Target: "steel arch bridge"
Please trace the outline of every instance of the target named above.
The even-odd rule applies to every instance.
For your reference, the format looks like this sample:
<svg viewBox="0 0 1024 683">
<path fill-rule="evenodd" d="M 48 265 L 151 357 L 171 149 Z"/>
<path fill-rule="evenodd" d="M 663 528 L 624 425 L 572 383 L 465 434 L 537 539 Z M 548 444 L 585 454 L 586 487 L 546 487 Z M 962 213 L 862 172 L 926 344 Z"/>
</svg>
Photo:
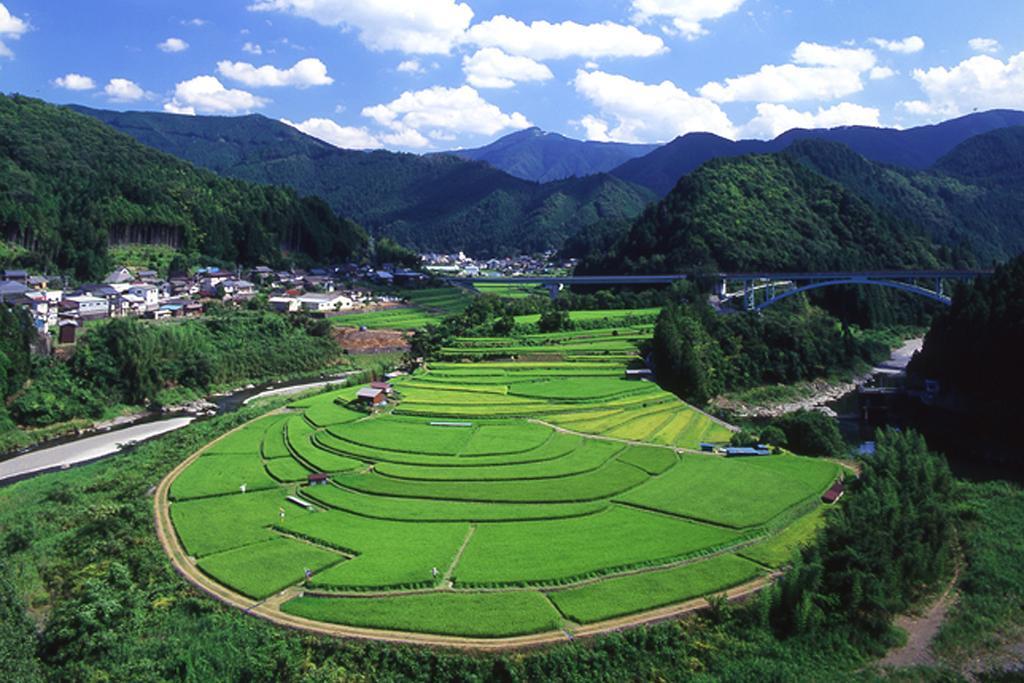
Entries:
<svg viewBox="0 0 1024 683">
<path fill-rule="evenodd" d="M 951 298 L 945 293 L 945 282 L 950 281 L 966 281 L 991 273 L 991 271 L 971 270 L 908 270 L 904 271 L 866 271 L 862 272 L 782 273 L 720 273 L 719 295 L 724 300 L 742 297 L 744 310 L 762 310 L 792 296 L 817 289 L 836 286 L 867 285 L 884 287 L 913 294 L 946 305 L 951 305 Z M 729 284 L 742 283 L 742 289 L 730 293 Z M 760 302 L 758 295 L 761 291 L 764 295 Z"/>
</svg>

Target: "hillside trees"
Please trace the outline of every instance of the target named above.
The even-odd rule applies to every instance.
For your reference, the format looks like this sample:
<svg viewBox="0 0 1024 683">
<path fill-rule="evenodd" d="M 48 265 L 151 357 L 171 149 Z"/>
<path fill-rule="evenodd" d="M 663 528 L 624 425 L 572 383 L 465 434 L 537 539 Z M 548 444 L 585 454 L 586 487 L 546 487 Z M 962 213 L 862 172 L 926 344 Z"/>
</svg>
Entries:
<svg viewBox="0 0 1024 683">
<path fill-rule="evenodd" d="M 780 636 L 806 635 L 847 626 L 861 638 L 880 639 L 887 632 L 893 616 L 903 610 L 950 570 L 951 565 L 953 524 L 953 480 L 944 459 L 929 452 L 923 437 L 914 432 L 879 431 L 875 456 L 864 462 L 861 476 L 850 485 L 847 498 L 830 516 L 818 542 L 806 548 L 799 560 L 768 594 L 768 619 Z"/>
<path fill-rule="evenodd" d="M 324 259 L 346 259 L 362 252 L 368 237 L 354 222 L 337 217 L 321 198 L 300 198 L 291 190 L 224 179 L 143 145 L 88 117 L 23 96 L 0 97 L 0 238 L 30 250 L 35 267 L 68 270 L 81 279 L 98 278 L 110 269 L 106 248 L 113 244 L 166 244 L 185 252 L 227 262 L 250 265 L 282 262 L 281 250 L 298 251 Z"/>
<path fill-rule="evenodd" d="M 716 315 L 706 304 L 694 303 L 680 305 L 671 303 L 665 306 L 656 325 L 652 347 L 659 383 L 689 401 L 700 404 L 721 393 L 767 384 L 789 383 L 826 376 L 836 371 L 853 368 L 858 361 L 876 359 L 887 351 L 886 345 L 855 337 L 823 310 L 795 303 L 775 306 L 763 312 L 725 316 Z"/>
</svg>

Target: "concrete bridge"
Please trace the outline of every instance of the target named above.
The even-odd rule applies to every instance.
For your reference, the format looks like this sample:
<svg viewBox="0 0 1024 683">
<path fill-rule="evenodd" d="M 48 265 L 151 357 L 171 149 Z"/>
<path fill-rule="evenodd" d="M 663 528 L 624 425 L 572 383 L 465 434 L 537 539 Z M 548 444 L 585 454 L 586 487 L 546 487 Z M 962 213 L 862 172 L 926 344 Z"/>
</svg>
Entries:
<svg viewBox="0 0 1024 683">
<path fill-rule="evenodd" d="M 834 286 L 865 285 L 880 286 L 910 293 L 947 305 L 952 302 L 945 289 L 945 283 L 970 280 L 991 274 L 991 270 L 887 270 L 883 271 L 815 272 L 753 272 L 735 273 L 634 275 L 486 277 L 482 278 L 446 278 L 449 283 L 470 288 L 478 283 L 495 283 L 545 286 L 553 299 L 565 286 L 580 285 L 646 285 L 669 284 L 680 280 L 695 279 L 713 279 L 718 282 L 717 293 L 721 299 L 727 301 L 741 298 L 744 310 L 762 310 L 791 296 L 816 289 Z"/>
</svg>

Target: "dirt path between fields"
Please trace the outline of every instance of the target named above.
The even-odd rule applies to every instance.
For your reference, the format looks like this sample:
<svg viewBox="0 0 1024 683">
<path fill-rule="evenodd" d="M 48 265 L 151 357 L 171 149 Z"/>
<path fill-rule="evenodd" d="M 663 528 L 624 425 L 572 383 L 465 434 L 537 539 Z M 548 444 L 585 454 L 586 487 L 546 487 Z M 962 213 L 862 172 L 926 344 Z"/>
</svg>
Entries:
<svg viewBox="0 0 1024 683">
<path fill-rule="evenodd" d="M 957 570 L 942 594 L 921 614 L 900 615 L 895 621 L 895 625 L 905 631 L 908 636 L 906 644 L 889 652 L 879 663 L 883 667 L 935 666 L 938 662 L 931 650 L 931 645 L 945 620 L 950 609 L 957 599 L 955 589 L 959 574 Z"/>
<path fill-rule="evenodd" d="M 202 592 L 226 604 L 279 625 L 319 635 L 480 651 L 497 652 L 550 645 L 581 637 L 587 637 L 680 618 L 708 609 L 710 603 L 703 597 L 678 604 L 575 628 L 570 632 L 560 630 L 519 637 L 494 639 L 450 636 L 354 627 L 315 621 L 284 613 L 279 608 L 288 600 L 303 594 L 301 584 L 297 584 L 263 600 L 255 601 L 218 584 L 200 570 L 181 544 L 171 521 L 169 493 L 172 483 L 184 470 L 213 445 L 251 423 L 246 423 L 216 439 L 188 457 L 160 481 L 154 496 L 154 519 L 157 536 L 177 573 Z M 729 601 L 743 601 L 773 583 L 774 576 L 766 576 L 728 590 L 723 593 Z"/>
</svg>

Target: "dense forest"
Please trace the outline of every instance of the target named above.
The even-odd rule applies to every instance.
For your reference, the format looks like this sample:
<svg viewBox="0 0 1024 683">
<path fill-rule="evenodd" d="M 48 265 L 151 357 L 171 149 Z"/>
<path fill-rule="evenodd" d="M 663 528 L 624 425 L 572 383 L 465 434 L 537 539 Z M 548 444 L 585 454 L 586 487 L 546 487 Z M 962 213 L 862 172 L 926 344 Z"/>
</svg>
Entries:
<svg viewBox="0 0 1024 683">
<path fill-rule="evenodd" d="M 990 266 L 993 261 L 1005 260 L 1024 251 L 1024 200 L 1018 190 L 1024 182 L 1024 127 L 1010 127 L 971 138 L 953 150 L 928 171 L 909 171 L 870 162 L 842 145 L 811 141 L 796 143 L 785 153 L 817 172 L 837 182 L 868 203 L 878 212 L 901 224 L 919 229 L 937 244 L 948 250 L 950 263 L 956 267 Z"/>
<path fill-rule="evenodd" d="M 914 357 L 908 370 L 911 378 L 921 387 L 926 380 L 939 380 L 938 410 L 948 410 L 967 419 L 961 426 L 969 443 L 957 445 L 965 452 L 1012 454 L 1018 466 L 1022 463 L 1016 421 L 1019 417 L 1020 390 L 1024 383 L 1024 364 L 1019 361 L 1024 345 L 1024 255 L 996 269 L 995 274 L 960 288 L 954 295 L 952 306 L 937 316 L 925 339 L 923 349 Z M 1002 444 L 994 449 L 990 444 Z"/>
<path fill-rule="evenodd" d="M 835 182 L 829 181 L 787 155 L 763 155 L 712 161 L 682 180 L 663 201 L 647 210 L 608 249 L 588 255 L 577 270 L 581 273 L 654 273 L 716 271 L 812 271 L 928 267 L 939 265 L 944 260 L 923 234 L 878 214 L 865 202 Z"/>
<path fill-rule="evenodd" d="M 167 244 L 184 252 L 245 265 L 282 263 L 282 250 L 302 251 L 324 259 L 347 259 L 365 249 L 367 239 L 363 230 L 350 220 L 339 218 L 320 198 L 300 198 L 291 190 L 227 180 L 142 145 L 85 115 L 22 96 L 0 96 L 0 239 L 28 249 L 22 260 L 40 270 L 57 268 L 83 279 L 98 278 L 110 270 L 106 248 L 121 243 Z"/>
<path fill-rule="evenodd" d="M 1024 255 L 996 269 L 993 276 L 980 279 L 973 284 L 961 288 L 954 294 L 952 306 L 937 317 L 925 340 L 924 348 L 914 359 L 912 370 L 917 375 L 941 380 L 948 389 L 963 393 L 975 400 L 989 398 L 996 403 L 1012 399 L 1024 384 L 1024 364 L 1016 362 L 1024 345 Z M 1001 378 L 997 384 L 992 381 L 995 377 Z"/>
<path fill-rule="evenodd" d="M 380 151 L 366 152 L 339 149 L 306 135 L 285 124 L 257 115 L 233 118 L 174 115 L 136 112 L 123 113 L 77 108 L 151 146 L 231 178 L 284 186 L 325 199 L 335 211 L 359 221 L 374 233 L 423 250 L 452 251 L 463 250 L 477 256 L 527 253 L 561 246 L 564 239 L 589 224 L 608 217 L 635 217 L 654 196 L 650 191 L 605 174 L 541 184 L 515 178 L 484 163 L 467 161 L 448 155 L 421 156 Z"/>
<path fill-rule="evenodd" d="M 8 363 L 5 406 L 10 418 L 5 426 L 42 427 L 81 418 L 95 419 L 116 406 L 140 406 L 207 394 L 211 387 L 245 383 L 324 369 L 344 361 L 340 348 L 330 336 L 330 324 L 300 316 L 292 318 L 265 311 L 213 310 L 204 318 L 167 324 L 155 324 L 132 319 L 115 319 L 88 326 L 69 361 L 37 357 L 28 373 L 26 340 L 4 327 L 0 348 L 8 347 L 7 338 L 13 338 L 22 346 L 0 353 L 0 370 L 5 356 L 17 359 L 17 363 Z M 11 316 L 4 308 L 0 307 L 0 316 Z"/>
<path fill-rule="evenodd" d="M 889 350 L 885 344 L 864 335 L 857 335 L 821 309 L 797 302 L 770 308 L 763 313 L 724 316 L 717 314 L 704 302 L 681 304 L 670 303 L 664 307 L 656 324 L 652 342 L 652 354 L 659 382 L 688 401 L 699 405 L 722 393 L 768 384 L 787 384 L 827 376 L 843 370 L 849 371 L 866 361 L 874 361 L 886 356 Z"/>
</svg>

